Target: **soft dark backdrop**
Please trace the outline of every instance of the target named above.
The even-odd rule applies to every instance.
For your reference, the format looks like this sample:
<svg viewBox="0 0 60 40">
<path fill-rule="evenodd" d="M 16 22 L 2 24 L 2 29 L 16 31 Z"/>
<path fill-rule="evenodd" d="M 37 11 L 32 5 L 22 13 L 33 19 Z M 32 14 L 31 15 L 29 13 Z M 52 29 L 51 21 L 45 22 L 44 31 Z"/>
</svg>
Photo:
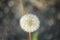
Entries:
<svg viewBox="0 0 60 40">
<path fill-rule="evenodd" d="M 23 0 L 26 13 L 31 13 L 37 15 L 40 21 L 40 28 L 36 31 L 32 33 L 32 39 L 35 40 L 60 40 L 60 0 Z M 20 28 L 19 21 L 22 15 L 21 10 L 21 9 L 20 5 L 19 0 L 0 0 L 0 40 L 27 40 L 28 35 L 29 34 L 25 32 Z M 34 35 L 37 31 L 38 33 L 37 39 L 35 39 Z M 36 5 L 37 4 L 39 5 Z"/>
</svg>

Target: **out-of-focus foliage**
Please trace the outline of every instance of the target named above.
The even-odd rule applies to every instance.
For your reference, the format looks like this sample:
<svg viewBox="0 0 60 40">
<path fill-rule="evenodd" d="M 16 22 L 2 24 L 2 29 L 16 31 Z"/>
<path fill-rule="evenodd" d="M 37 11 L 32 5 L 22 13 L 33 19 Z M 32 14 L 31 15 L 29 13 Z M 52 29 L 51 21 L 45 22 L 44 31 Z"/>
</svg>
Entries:
<svg viewBox="0 0 60 40">
<path fill-rule="evenodd" d="M 38 38 L 39 32 L 35 32 L 33 35 L 32 40 L 38 40 Z"/>
<path fill-rule="evenodd" d="M 40 27 L 37 31 L 32 34 L 32 39 L 35 40 L 60 40 L 60 0 L 23 0 L 24 6 L 26 13 L 31 13 L 37 15 L 40 21 Z M 19 21 L 22 15 L 21 10 L 20 3 L 19 2 L 21 1 L 17 0 L 0 0 L 0 40 L 27 40 L 27 34 L 29 34 L 25 32 L 20 28 Z M 37 38 L 37 36 L 38 36 L 38 37 Z"/>
</svg>

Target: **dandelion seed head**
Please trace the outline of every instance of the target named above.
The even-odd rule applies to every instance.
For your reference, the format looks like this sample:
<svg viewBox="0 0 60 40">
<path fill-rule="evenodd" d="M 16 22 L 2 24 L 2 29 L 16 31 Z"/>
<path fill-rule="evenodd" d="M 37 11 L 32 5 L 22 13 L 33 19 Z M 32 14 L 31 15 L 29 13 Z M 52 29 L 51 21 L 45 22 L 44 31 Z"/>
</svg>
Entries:
<svg viewBox="0 0 60 40">
<path fill-rule="evenodd" d="M 20 25 L 23 30 L 27 32 L 33 32 L 35 31 L 39 28 L 40 24 L 39 26 L 40 22 L 37 16 L 32 14 L 27 14 L 23 16 L 22 16 L 20 20 Z"/>
</svg>

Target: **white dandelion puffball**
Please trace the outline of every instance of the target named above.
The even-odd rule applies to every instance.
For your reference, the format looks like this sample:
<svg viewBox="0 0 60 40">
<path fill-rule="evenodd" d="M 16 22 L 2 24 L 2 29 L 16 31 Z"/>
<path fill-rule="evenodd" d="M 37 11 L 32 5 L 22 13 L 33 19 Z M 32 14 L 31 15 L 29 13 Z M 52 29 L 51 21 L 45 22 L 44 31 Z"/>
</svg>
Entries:
<svg viewBox="0 0 60 40">
<path fill-rule="evenodd" d="M 40 26 L 40 22 L 37 16 L 33 14 L 27 14 L 23 16 L 22 16 L 20 20 L 20 25 L 23 30 L 27 32 L 32 32 L 36 31 L 39 27 Z"/>
</svg>

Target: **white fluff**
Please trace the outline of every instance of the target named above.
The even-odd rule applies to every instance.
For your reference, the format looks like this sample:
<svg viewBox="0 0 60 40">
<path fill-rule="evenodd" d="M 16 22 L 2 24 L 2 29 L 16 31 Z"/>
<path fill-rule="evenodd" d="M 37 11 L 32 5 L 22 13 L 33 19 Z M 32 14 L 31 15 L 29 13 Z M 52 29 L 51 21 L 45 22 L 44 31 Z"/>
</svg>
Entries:
<svg viewBox="0 0 60 40">
<path fill-rule="evenodd" d="M 32 32 L 36 31 L 39 27 L 40 26 L 40 22 L 37 16 L 32 14 L 27 14 L 23 16 L 22 16 L 20 20 L 20 25 L 23 30 L 27 32 Z"/>
</svg>

